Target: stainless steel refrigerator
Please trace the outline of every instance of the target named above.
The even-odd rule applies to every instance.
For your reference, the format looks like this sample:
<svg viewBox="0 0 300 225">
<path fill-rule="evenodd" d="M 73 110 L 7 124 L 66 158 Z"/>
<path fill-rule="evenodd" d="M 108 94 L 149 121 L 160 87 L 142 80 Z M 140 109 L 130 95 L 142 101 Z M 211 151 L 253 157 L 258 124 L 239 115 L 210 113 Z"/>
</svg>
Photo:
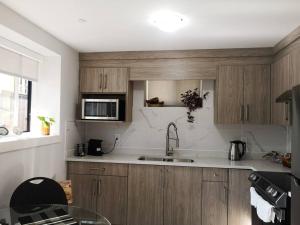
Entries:
<svg viewBox="0 0 300 225">
<path fill-rule="evenodd" d="M 300 225 L 300 85 L 295 87 L 292 90 L 292 172 L 293 178 L 292 176 L 291 193 L 291 225 Z"/>
</svg>

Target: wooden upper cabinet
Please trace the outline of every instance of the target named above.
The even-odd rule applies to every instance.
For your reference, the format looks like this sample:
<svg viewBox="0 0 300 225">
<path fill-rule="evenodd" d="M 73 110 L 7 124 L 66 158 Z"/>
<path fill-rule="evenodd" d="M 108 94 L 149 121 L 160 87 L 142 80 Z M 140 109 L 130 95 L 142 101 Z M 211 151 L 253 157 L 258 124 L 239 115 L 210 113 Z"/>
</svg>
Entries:
<svg viewBox="0 0 300 225">
<path fill-rule="evenodd" d="M 270 102 L 270 96 L 271 92 L 270 85 L 270 65 L 248 65 L 250 66 L 245 66 L 244 71 L 244 105 L 245 109 L 244 120 L 245 123 L 256 124 L 270 124 L 270 115 L 271 117 L 270 110 L 271 107 Z"/>
<path fill-rule="evenodd" d="M 287 104 L 283 103 L 276 103 L 276 99 L 283 93 L 291 88 L 290 64 L 290 55 L 287 55 L 272 64 L 271 85 L 271 114 L 272 124 L 281 125 L 287 125 L 289 122 L 289 109 Z"/>
<path fill-rule="evenodd" d="M 126 93 L 128 85 L 128 68 L 81 68 L 80 73 L 80 92 L 83 93 Z"/>
<path fill-rule="evenodd" d="M 127 225 L 163 225 L 163 211 L 164 195 L 163 191 L 164 179 L 164 166 L 133 165 L 129 165 L 128 188 L 128 212 Z"/>
<path fill-rule="evenodd" d="M 228 225 L 251 225 L 251 215 L 250 194 L 250 189 L 251 183 L 247 180 L 251 172 L 250 170 L 245 170 L 229 169 L 229 182 L 228 205 Z"/>
<path fill-rule="evenodd" d="M 103 76 L 103 80 L 102 91 L 105 93 L 125 93 L 127 92 L 128 80 L 128 69 L 126 68 L 104 68 Z"/>
<path fill-rule="evenodd" d="M 219 66 L 219 72 L 217 80 L 217 103 L 216 122 L 220 124 L 237 124 L 242 122 L 242 117 L 243 95 L 243 66 Z"/>
<path fill-rule="evenodd" d="M 97 207 L 97 213 L 104 215 L 109 220 L 112 225 L 127 225 L 127 177 L 109 176 L 98 176 L 98 184 Z"/>
<path fill-rule="evenodd" d="M 217 87 L 216 96 L 217 100 L 216 109 L 216 123 L 223 124 L 238 124 L 242 123 L 257 124 L 269 124 L 270 122 L 270 81 L 270 65 L 249 65 L 247 66 L 219 66 L 219 73 L 217 81 Z"/>
<path fill-rule="evenodd" d="M 80 92 L 85 93 L 97 93 L 101 92 L 101 82 L 103 78 L 103 69 L 101 68 L 81 68 L 80 71 Z"/>
<path fill-rule="evenodd" d="M 227 193 L 228 195 L 227 187 L 227 183 L 223 182 L 210 182 L 204 181 L 202 184 L 202 225 L 227 225 Z"/>
<path fill-rule="evenodd" d="M 202 170 L 201 168 L 181 167 L 176 167 L 170 166 L 165 168 L 165 184 L 164 207 L 164 225 L 200 225 L 201 219 L 201 184 Z"/>
<path fill-rule="evenodd" d="M 296 48 L 298 49 L 293 50 L 290 55 L 290 70 L 292 81 L 292 86 L 300 85 L 300 48 Z"/>
</svg>

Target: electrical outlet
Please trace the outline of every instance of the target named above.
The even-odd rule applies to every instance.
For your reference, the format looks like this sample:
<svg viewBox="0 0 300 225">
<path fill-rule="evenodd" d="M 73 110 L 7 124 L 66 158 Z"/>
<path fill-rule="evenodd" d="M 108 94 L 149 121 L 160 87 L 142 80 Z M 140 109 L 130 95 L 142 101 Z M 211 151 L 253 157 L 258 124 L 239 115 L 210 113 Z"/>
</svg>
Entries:
<svg viewBox="0 0 300 225">
<path fill-rule="evenodd" d="M 119 143 L 120 139 L 120 134 L 114 134 L 114 141 L 116 141 L 116 143 Z"/>
</svg>

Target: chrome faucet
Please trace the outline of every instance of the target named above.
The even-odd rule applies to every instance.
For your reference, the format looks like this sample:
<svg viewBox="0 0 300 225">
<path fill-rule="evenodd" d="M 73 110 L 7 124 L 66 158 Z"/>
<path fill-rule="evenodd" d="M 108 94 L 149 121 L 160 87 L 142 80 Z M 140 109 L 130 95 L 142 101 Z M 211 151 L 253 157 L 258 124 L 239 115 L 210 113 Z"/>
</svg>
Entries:
<svg viewBox="0 0 300 225">
<path fill-rule="evenodd" d="M 179 145 L 179 139 L 177 131 L 177 127 L 175 123 L 174 122 L 170 122 L 168 125 L 167 129 L 166 140 L 166 155 L 168 156 L 172 156 L 174 154 L 174 150 L 173 147 L 170 147 L 170 140 L 175 140 L 176 142 L 176 146 L 178 149 Z M 176 138 L 170 138 L 170 127 L 173 126 L 176 134 Z"/>
</svg>

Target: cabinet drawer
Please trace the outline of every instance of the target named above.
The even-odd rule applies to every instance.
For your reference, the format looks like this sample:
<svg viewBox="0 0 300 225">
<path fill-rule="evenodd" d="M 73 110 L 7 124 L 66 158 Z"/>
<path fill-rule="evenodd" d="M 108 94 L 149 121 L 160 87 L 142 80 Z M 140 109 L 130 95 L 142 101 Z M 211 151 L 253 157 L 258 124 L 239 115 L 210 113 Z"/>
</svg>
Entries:
<svg viewBox="0 0 300 225">
<path fill-rule="evenodd" d="M 87 162 L 69 162 L 68 165 L 68 173 L 71 174 L 87 174 L 94 175 L 113 176 L 127 176 L 128 174 L 128 165 L 124 164 L 116 164 Z"/>
<path fill-rule="evenodd" d="M 223 181 L 227 182 L 228 180 L 228 171 L 227 169 L 215 168 L 203 168 L 203 181 Z"/>
</svg>

